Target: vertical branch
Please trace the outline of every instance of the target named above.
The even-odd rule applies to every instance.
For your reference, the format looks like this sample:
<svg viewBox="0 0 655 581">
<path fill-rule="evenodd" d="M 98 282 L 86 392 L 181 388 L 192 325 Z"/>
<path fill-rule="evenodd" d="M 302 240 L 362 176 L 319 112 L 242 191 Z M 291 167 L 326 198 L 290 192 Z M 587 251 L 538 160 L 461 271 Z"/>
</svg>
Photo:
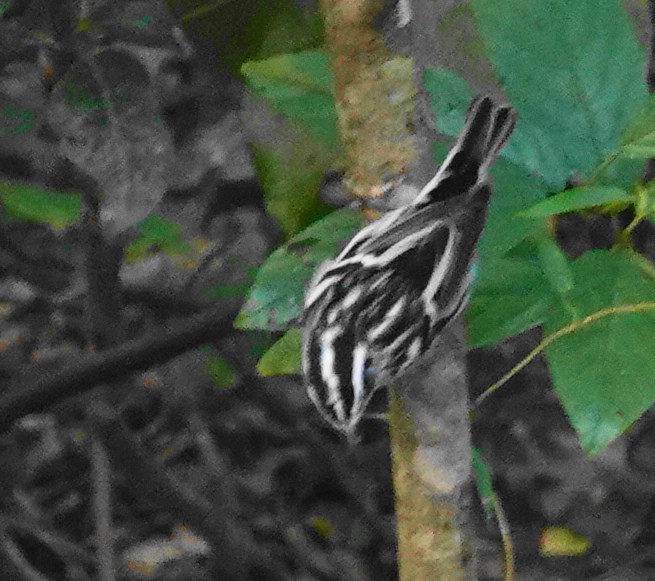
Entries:
<svg viewBox="0 0 655 581">
<path fill-rule="evenodd" d="M 85 213 L 85 265 L 87 288 L 87 305 L 88 340 L 95 350 L 103 350 L 119 341 L 120 299 L 119 271 L 122 258 L 122 247 L 106 240 L 102 232 L 99 215 L 99 202 L 95 193 L 86 193 L 84 197 Z"/>
<path fill-rule="evenodd" d="M 412 513 L 415 518 L 399 518 L 401 581 L 432 579 L 477 579 L 477 557 L 469 526 L 471 467 L 471 436 L 466 359 L 465 325 L 461 318 L 448 326 L 420 363 L 402 381 L 399 391 L 403 406 L 397 400 L 392 407 L 392 430 L 405 409 L 414 424 L 414 439 L 393 440 L 398 510 L 400 514 Z M 416 85 L 420 86 L 425 68 L 443 66 L 449 51 L 447 45 L 449 37 L 445 32 L 444 23 L 463 1 L 435 2 L 427 0 L 413 0 L 411 4 L 412 16 L 407 26 L 411 37 L 409 50 L 414 60 Z M 435 133 L 425 93 L 421 91 L 418 98 L 418 109 L 422 114 L 416 129 L 419 157 L 417 173 L 423 182 L 434 174 L 435 163 L 430 144 L 434 141 Z M 476 84 L 487 92 L 498 92 L 484 75 L 489 63 L 476 63 L 476 73 L 467 75 Z M 462 35 L 475 34 L 473 24 L 462 22 L 465 31 L 458 30 Z M 472 63 L 459 62 L 459 66 L 465 68 Z M 455 44 L 450 50 L 462 51 Z"/>
<path fill-rule="evenodd" d="M 93 500 L 96 529 L 96 543 L 98 558 L 99 581 L 115 581 L 115 559 L 112 535 L 111 500 L 111 476 L 109 456 L 102 442 L 97 438 L 93 438 L 91 449 L 91 457 L 93 492 Z"/>
<path fill-rule="evenodd" d="M 466 578 L 465 563 L 473 568 L 461 523 L 466 520 L 467 508 L 463 491 L 469 480 L 471 463 L 471 447 L 463 326 L 461 322 L 456 322 L 447 328 L 437 342 L 416 366 L 404 377 L 396 392 L 392 394 L 391 419 L 392 447 L 399 547 L 400 581 L 425 581 L 435 579 L 462 580 Z"/>
<path fill-rule="evenodd" d="M 404 172 L 408 164 L 414 157 L 413 137 L 408 128 L 413 122 L 413 89 L 411 63 L 406 59 L 392 58 L 380 35 L 373 27 L 373 22 L 381 7 L 381 2 L 374 0 L 320 0 L 325 23 L 327 48 L 330 55 L 335 82 L 337 112 L 346 161 L 345 184 L 354 197 L 362 199 L 376 198 L 382 196 L 384 183 Z"/>
<path fill-rule="evenodd" d="M 115 344 L 120 336 L 119 326 L 115 322 L 120 321 L 119 284 L 118 276 L 122 254 L 121 249 L 106 242 L 100 226 L 98 197 L 93 193 L 86 192 L 84 197 L 86 225 L 85 263 L 86 277 L 88 290 L 87 301 L 88 340 L 94 349 L 102 350 Z M 93 511 L 96 530 L 96 546 L 100 581 L 114 581 L 116 577 L 112 527 L 111 504 L 110 465 L 108 452 L 92 421 L 87 418 L 92 435 L 91 442 L 91 457 L 93 492 Z M 103 399 L 109 398 L 107 389 L 103 389 L 98 396 Z"/>
<path fill-rule="evenodd" d="M 406 411 L 401 398 L 394 391 L 391 398 L 391 414 L 394 419 L 391 424 L 393 448 L 394 482 L 396 502 L 396 521 L 398 541 L 398 556 L 400 580 L 446 579 L 456 581 L 463 579 L 460 563 L 460 537 L 458 527 L 452 525 L 456 520 L 455 506 L 451 503 L 434 499 L 431 494 L 431 487 L 425 483 L 415 469 L 415 456 L 420 445 L 414 433 L 414 424 L 410 416 Z M 439 480 L 440 474 L 432 474 Z"/>
<path fill-rule="evenodd" d="M 459 580 L 465 578 L 462 537 L 458 521 L 464 513 L 462 489 L 470 477 L 470 437 L 463 323 L 457 322 L 446 331 L 444 338 L 425 359 L 426 365 L 417 373 L 406 376 L 397 388 L 403 399 L 393 396 L 390 418 L 396 505 L 400 581 L 418 581 L 440 579 Z M 419 124 L 416 134 L 412 133 L 416 92 L 411 61 L 390 55 L 381 36 L 372 26 L 382 3 L 369 0 L 321 0 L 326 26 L 326 39 L 335 77 L 337 109 L 346 158 L 346 185 L 353 196 L 363 199 L 379 197 L 382 193 L 380 186 L 412 166 L 420 159 L 418 173 L 425 178 L 434 172 L 428 127 Z M 425 41 L 424 31 L 436 29 L 435 20 L 421 23 L 425 30 L 414 30 L 414 38 L 420 39 L 423 52 L 433 50 Z M 401 71 L 396 78 L 386 75 L 389 70 Z M 397 23 L 405 27 L 410 14 Z M 413 58 L 416 45 L 408 48 Z M 422 69 L 415 73 L 420 77 Z"/>
</svg>

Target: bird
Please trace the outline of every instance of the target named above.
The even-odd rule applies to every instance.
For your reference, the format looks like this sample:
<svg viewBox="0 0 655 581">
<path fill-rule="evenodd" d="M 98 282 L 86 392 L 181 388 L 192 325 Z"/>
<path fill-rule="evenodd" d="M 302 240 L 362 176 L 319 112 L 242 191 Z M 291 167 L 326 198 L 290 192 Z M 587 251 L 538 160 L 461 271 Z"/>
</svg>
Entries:
<svg viewBox="0 0 655 581">
<path fill-rule="evenodd" d="M 427 350 L 444 328 L 454 320 L 467 304 L 475 274 L 476 247 L 484 227 L 493 186 L 489 171 L 516 126 L 517 114 L 510 106 L 497 104 L 491 97 L 482 95 L 473 99 L 468 109 L 464 126 L 455 143 L 433 177 L 410 203 L 385 214 L 356 233 L 336 257 L 319 265 L 306 290 L 302 318 L 302 368 L 308 395 L 323 418 L 334 428 L 352 438 L 375 392 L 387 386 Z"/>
</svg>

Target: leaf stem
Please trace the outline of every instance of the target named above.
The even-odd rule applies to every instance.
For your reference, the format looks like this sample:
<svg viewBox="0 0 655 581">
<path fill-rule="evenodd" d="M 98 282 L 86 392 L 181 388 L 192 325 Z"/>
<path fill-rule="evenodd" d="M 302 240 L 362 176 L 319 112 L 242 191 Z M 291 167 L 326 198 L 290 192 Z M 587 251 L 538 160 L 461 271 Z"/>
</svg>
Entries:
<svg viewBox="0 0 655 581">
<path fill-rule="evenodd" d="M 525 357 L 508 372 L 483 392 L 474 402 L 474 407 L 477 407 L 492 394 L 505 384 L 555 341 L 562 337 L 573 333 L 584 327 L 594 323 L 602 319 L 613 315 L 655 311 L 655 302 L 640 302 L 642 303 L 629 304 L 610 307 L 603 309 L 577 320 L 546 337 Z"/>
<path fill-rule="evenodd" d="M 620 157 L 621 150 L 619 149 L 604 159 L 601 163 L 585 182 L 587 186 L 594 183 L 603 172 L 606 169 Z"/>
</svg>

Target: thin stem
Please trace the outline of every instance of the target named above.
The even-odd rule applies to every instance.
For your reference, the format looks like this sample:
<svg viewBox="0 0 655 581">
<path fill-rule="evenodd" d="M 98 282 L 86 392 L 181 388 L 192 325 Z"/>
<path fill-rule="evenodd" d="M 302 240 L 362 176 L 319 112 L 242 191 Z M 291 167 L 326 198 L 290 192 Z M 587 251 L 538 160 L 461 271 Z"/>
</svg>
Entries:
<svg viewBox="0 0 655 581">
<path fill-rule="evenodd" d="M 514 581 L 515 577 L 515 552 L 508 519 L 500 501 L 500 500 L 494 492 L 495 500 L 495 512 L 503 544 L 504 564 L 504 574 L 503 581 Z"/>
<path fill-rule="evenodd" d="M 581 319 L 575 321 L 543 339 L 530 353 L 509 371 L 482 393 L 474 402 L 474 407 L 478 406 L 491 395 L 506 383 L 555 341 L 564 336 L 574 333 L 582 328 L 609 316 L 613 315 L 655 311 L 655 302 L 644 302 L 605 308 Z"/>
<path fill-rule="evenodd" d="M 601 163 L 585 182 L 588 185 L 593 184 L 606 169 L 620 157 L 621 150 L 618 150 L 613 153 L 604 159 Z"/>
</svg>

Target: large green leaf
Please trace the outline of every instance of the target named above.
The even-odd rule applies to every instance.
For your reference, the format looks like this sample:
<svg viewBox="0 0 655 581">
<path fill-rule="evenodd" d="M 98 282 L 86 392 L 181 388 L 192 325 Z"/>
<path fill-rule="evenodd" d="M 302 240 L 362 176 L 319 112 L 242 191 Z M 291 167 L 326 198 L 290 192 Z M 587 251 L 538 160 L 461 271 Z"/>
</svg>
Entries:
<svg viewBox="0 0 655 581">
<path fill-rule="evenodd" d="M 495 191 L 490 203 L 487 224 L 479 244 L 479 251 L 483 259 L 501 255 L 510 249 L 542 227 L 544 221 L 524 216 L 521 212 L 543 198 L 547 192 L 545 184 L 537 177 L 528 173 L 525 169 L 506 159 L 498 159 L 491 172 L 495 183 Z"/>
<path fill-rule="evenodd" d="M 574 285 L 573 275 L 571 269 L 571 264 L 569 260 L 560 248 L 555 239 L 548 232 L 544 231 L 536 236 L 534 240 L 541 267 L 545 277 L 554 293 L 557 294 L 564 303 L 568 304 L 568 296 Z"/>
<path fill-rule="evenodd" d="M 267 211 L 276 218 L 287 236 L 291 236 L 329 212 L 330 208 L 319 200 L 318 194 L 326 172 L 329 168 L 331 159 L 322 149 L 308 140 L 304 140 L 294 145 L 291 152 L 283 151 L 268 147 L 255 147 L 254 163 L 259 181 L 264 191 Z"/>
<path fill-rule="evenodd" d="M 466 311 L 469 344 L 474 347 L 490 346 L 500 341 L 539 325 L 545 321 L 556 302 L 538 261 L 534 256 L 525 255 L 514 258 L 497 258 L 487 262 L 483 261 L 479 280 L 475 284 L 470 305 Z"/>
<path fill-rule="evenodd" d="M 456 137 L 463 127 L 467 109 L 473 96 L 466 80 L 454 73 L 445 69 L 426 69 L 423 74 L 423 84 L 430 98 L 431 109 L 434 113 L 438 130 L 445 135 Z"/>
<path fill-rule="evenodd" d="M 655 281 L 647 276 L 637 263 L 640 259 L 628 252 L 592 251 L 572 263 L 575 284 L 568 297 L 573 312 L 561 309 L 553 313 L 543 326 L 547 337 L 573 322 L 607 309 L 623 309 L 642 304 L 639 312 L 613 312 L 594 321 L 590 319 L 576 331 L 556 339 L 546 350 L 554 385 L 566 412 L 586 451 L 591 454 L 597 453 L 624 431 L 652 405 L 655 398 L 655 359 L 652 348 L 655 335 Z"/>
<path fill-rule="evenodd" d="M 20 221 L 42 223 L 46 223 L 57 229 L 62 229 L 77 221 L 80 217 L 81 201 L 81 193 L 64 193 L 51 191 L 25 184 L 0 182 L 0 201 L 8 216 L 13 219 Z"/>
<path fill-rule="evenodd" d="M 241 69 L 248 84 L 252 89 L 290 119 L 299 123 L 310 130 L 313 136 L 328 149 L 334 150 L 339 142 L 336 110 L 333 90 L 334 82 L 327 56 L 323 51 L 313 50 L 297 53 L 280 55 L 265 60 L 245 62 Z"/>
<path fill-rule="evenodd" d="M 473 0 L 472 8 L 490 58 L 511 102 L 519 112 L 519 123 L 506 154 L 511 160 L 522 159 L 521 164 L 541 176 L 556 191 L 562 189 L 569 178 L 589 175 L 605 158 L 618 150 L 621 136 L 628 122 L 645 104 L 647 91 L 644 79 L 645 55 L 635 36 L 628 18 L 619 0 L 578 0 L 574 2 L 562 0 Z M 622 165 L 623 179 L 638 179 L 640 164 Z"/>
<path fill-rule="evenodd" d="M 343 209 L 334 212 L 305 229 L 272 253 L 258 271 L 254 284 L 250 291 L 245 305 L 237 317 L 235 324 L 238 328 L 279 330 L 286 327 L 301 314 L 305 288 L 319 263 L 334 256 L 340 248 L 364 223 L 361 213 L 348 209 Z"/>
</svg>

